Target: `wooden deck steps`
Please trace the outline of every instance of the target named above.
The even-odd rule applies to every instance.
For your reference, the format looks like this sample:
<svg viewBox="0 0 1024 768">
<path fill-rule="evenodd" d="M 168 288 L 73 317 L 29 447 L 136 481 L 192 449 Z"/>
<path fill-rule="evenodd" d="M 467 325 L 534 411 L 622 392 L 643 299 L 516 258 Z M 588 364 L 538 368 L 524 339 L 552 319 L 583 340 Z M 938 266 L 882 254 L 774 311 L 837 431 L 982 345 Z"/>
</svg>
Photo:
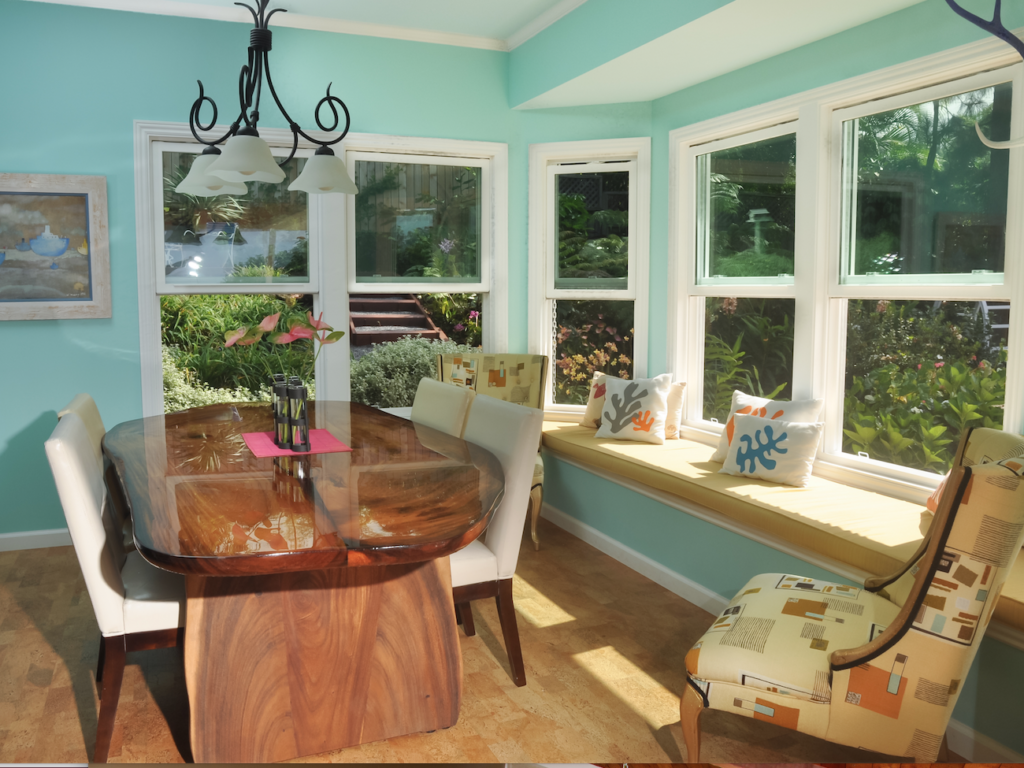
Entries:
<svg viewBox="0 0 1024 768">
<path fill-rule="evenodd" d="M 419 301 L 411 294 L 351 294 L 350 299 L 350 337 L 352 346 L 366 346 L 378 343 L 394 341 L 406 336 L 430 339 L 448 340 L 446 334 L 435 325 Z"/>
</svg>

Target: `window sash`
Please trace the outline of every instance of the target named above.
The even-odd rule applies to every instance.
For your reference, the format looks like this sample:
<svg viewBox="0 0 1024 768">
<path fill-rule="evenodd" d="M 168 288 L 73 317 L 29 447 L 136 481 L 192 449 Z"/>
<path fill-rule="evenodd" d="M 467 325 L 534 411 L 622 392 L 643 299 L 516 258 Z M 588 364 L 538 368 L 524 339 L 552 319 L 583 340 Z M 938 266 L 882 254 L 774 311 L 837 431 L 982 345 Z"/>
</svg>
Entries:
<svg viewBox="0 0 1024 768">
<path fill-rule="evenodd" d="M 347 196 L 348 242 L 349 261 L 348 268 L 348 288 L 350 293 L 440 293 L 488 293 L 491 285 L 491 273 L 493 226 L 492 162 L 489 158 L 462 156 L 383 152 L 368 150 L 348 150 L 346 154 L 346 165 L 352 173 L 357 161 L 402 163 L 459 167 L 471 166 L 481 168 L 480 227 L 480 275 L 478 280 L 444 282 L 440 280 L 416 282 L 392 280 L 387 277 L 375 278 L 369 281 L 360 280 L 356 274 L 356 215 L 354 194 Z"/>
<path fill-rule="evenodd" d="M 158 295 L 293 293 L 315 294 L 319 292 L 319 268 L 321 209 L 316 196 L 308 196 L 308 208 L 307 231 L 309 242 L 308 280 L 300 282 L 268 282 L 222 283 L 169 283 L 166 279 L 165 269 L 163 217 L 163 154 L 169 152 L 201 154 L 204 145 L 194 142 L 176 142 L 152 141 L 151 147 L 153 198 L 158 208 L 151 213 L 160 225 L 154 228 L 154 252 Z M 268 141 L 272 155 L 279 158 L 287 158 L 292 146 L 275 145 Z M 312 158 L 313 149 L 300 148 L 295 151 L 295 157 Z"/>
<path fill-rule="evenodd" d="M 853 256 L 849 248 L 855 226 L 855 207 L 844 205 L 844 197 L 853 189 L 858 165 L 858 138 L 847 125 L 858 119 L 1006 83 L 1013 83 L 1011 127 L 1012 136 L 1019 135 L 1021 108 L 1019 101 L 1022 97 L 1020 67 L 994 70 L 915 90 L 908 91 L 873 101 L 869 100 L 831 112 L 832 171 L 834 176 L 832 191 L 839 210 L 837 217 L 839 258 L 830 263 L 835 269 L 829 284 L 834 296 L 846 286 L 895 286 L 916 285 L 962 287 L 1003 285 L 1007 279 L 1003 272 L 903 275 L 855 275 L 850 268 Z M 947 298 L 968 297 L 954 288 Z M 1007 254 L 1011 253 L 1008 232 L 1005 247 Z M 1010 223 L 1009 212 L 1012 208 L 1008 200 L 1007 231 Z"/>
<path fill-rule="evenodd" d="M 546 271 L 546 298 L 555 299 L 636 300 L 636 283 L 637 183 L 637 160 L 625 161 L 593 162 L 578 164 L 553 164 L 548 166 L 548 201 L 547 212 L 549 236 L 547 246 Z M 628 247 L 627 280 L 624 288 L 587 288 L 582 286 L 571 288 L 555 288 L 558 253 L 558 190 L 559 176 L 603 172 L 629 172 L 628 195 Z"/>
<path fill-rule="evenodd" d="M 695 256 L 694 268 L 689 277 L 689 288 L 691 292 L 700 286 L 740 286 L 744 285 L 773 286 L 790 286 L 794 284 L 795 276 L 733 277 L 712 276 L 708 274 L 711 228 L 708 224 L 710 209 L 710 164 L 706 174 L 700 174 L 701 157 L 710 154 L 796 133 L 797 121 L 787 121 L 763 128 L 689 146 L 685 160 L 687 179 L 695 205 L 693 220 L 695 224 L 695 236 L 693 242 Z"/>
</svg>

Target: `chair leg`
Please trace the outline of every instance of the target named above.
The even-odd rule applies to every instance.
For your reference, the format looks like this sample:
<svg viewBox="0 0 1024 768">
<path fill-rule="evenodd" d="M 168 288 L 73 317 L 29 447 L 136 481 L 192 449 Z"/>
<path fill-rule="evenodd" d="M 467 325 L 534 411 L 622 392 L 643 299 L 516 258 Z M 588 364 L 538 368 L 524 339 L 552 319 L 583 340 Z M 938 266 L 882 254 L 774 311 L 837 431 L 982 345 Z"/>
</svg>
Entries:
<svg viewBox="0 0 1024 768">
<path fill-rule="evenodd" d="M 103 763 L 107 762 L 115 721 L 116 710 L 122 683 L 126 657 L 125 636 L 103 637 L 103 674 L 104 683 L 102 687 L 100 709 L 98 718 L 97 733 L 93 762 Z"/>
<path fill-rule="evenodd" d="M 513 600 L 512 587 L 512 578 L 498 581 L 499 590 L 496 600 L 503 636 L 511 667 L 513 680 L 517 686 L 526 686 L 526 680 L 525 671 Z"/>
<path fill-rule="evenodd" d="M 543 486 L 538 484 L 531 489 L 530 498 L 531 526 L 531 537 L 534 543 L 535 550 L 539 550 L 539 538 L 537 532 L 537 526 L 542 504 L 543 494 Z"/>
<path fill-rule="evenodd" d="M 96 677 L 97 691 L 100 696 L 102 696 L 102 683 L 105 658 L 105 654 L 106 646 L 105 639 L 101 634 L 100 639 Z"/>
<path fill-rule="evenodd" d="M 475 636 L 475 625 L 470 602 L 465 602 L 457 605 L 458 611 L 466 636 Z"/>
<path fill-rule="evenodd" d="M 704 709 L 703 697 L 687 679 L 680 703 L 680 711 L 682 731 L 685 745 L 687 749 L 686 763 L 699 763 L 700 736 L 699 727 L 699 718 Z"/>
</svg>

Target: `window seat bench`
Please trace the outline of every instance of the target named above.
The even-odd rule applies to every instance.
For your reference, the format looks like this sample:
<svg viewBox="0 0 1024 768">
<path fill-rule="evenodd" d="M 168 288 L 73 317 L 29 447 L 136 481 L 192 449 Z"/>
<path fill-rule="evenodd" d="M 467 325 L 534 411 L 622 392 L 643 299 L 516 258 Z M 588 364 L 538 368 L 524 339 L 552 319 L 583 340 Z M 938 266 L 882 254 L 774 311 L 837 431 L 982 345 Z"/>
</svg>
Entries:
<svg viewBox="0 0 1024 768">
<path fill-rule="evenodd" d="M 895 571 L 914 554 L 931 520 L 931 515 L 920 505 L 813 476 L 806 489 L 720 474 L 721 464 L 709 461 L 714 449 L 706 444 L 687 440 L 670 440 L 662 445 L 594 438 L 595 430 L 567 422 L 545 421 L 543 428 L 543 450 L 557 458 L 563 458 L 605 478 L 642 485 L 678 499 L 684 509 L 689 505 L 711 515 L 711 522 L 745 530 L 744 535 L 756 539 L 758 534 L 793 545 L 794 550 L 812 552 L 821 560 L 871 575 L 884 575 Z M 993 622 L 1024 636 L 1024 556 L 1018 557 L 994 612 Z"/>
</svg>

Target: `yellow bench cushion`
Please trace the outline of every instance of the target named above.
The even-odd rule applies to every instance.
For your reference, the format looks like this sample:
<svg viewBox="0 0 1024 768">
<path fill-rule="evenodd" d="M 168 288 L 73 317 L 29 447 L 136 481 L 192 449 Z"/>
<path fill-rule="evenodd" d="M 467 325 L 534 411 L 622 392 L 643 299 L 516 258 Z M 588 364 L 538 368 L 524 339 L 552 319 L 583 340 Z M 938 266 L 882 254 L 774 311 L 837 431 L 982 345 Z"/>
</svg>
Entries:
<svg viewBox="0 0 1024 768">
<path fill-rule="evenodd" d="M 687 440 L 669 441 L 664 446 L 594 438 L 596 430 L 565 422 L 544 422 L 542 443 L 545 449 L 577 461 L 602 473 L 612 473 L 702 506 L 747 527 L 763 531 L 835 561 L 878 576 L 894 572 L 914 554 L 932 517 L 923 506 L 812 476 L 809 487 L 798 488 L 718 473 L 722 464 L 709 461 L 714 447 Z M 1006 583 L 993 618 L 1012 627 L 1024 630 L 1024 557 L 1020 557 Z"/>
</svg>

